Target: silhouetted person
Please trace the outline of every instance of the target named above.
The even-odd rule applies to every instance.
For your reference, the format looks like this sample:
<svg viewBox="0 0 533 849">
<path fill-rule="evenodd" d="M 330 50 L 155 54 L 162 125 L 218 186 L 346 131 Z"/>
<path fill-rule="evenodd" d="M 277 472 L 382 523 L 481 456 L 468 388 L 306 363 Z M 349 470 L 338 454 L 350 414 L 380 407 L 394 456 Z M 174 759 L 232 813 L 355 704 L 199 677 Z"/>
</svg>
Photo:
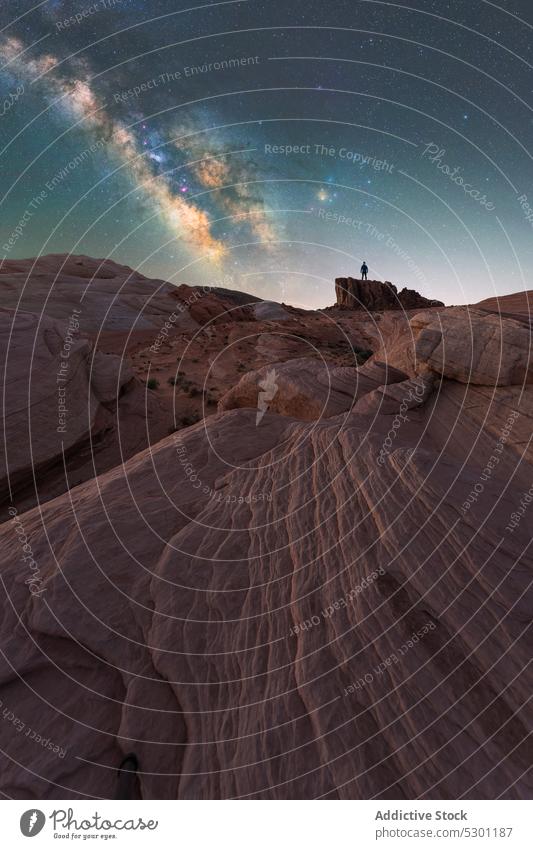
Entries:
<svg viewBox="0 0 533 849">
<path fill-rule="evenodd" d="M 368 267 L 366 263 L 366 261 L 364 261 L 362 265 L 360 270 L 361 272 L 361 279 L 363 280 L 367 280 L 368 271 Z"/>
</svg>

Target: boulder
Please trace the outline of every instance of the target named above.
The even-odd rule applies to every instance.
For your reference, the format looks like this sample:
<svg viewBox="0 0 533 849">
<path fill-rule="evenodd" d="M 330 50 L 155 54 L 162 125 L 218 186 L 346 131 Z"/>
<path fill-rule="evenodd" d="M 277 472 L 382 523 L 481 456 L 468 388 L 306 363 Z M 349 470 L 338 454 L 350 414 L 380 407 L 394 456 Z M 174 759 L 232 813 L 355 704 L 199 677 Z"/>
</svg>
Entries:
<svg viewBox="0 0 533 849">
<path fill-rule="evenodd" d="M 410 324 L 415 341 L 414 362 L 417 373 L 427 369 L 448 378 L 464 383 L 492 386 L 510 386 L 533 382 L 533 366 L 531 358 L 531 333 L 529 327 L 516 320 L 469 308 L 453 308 L 444 311 L 423 313 L 412 318 Z"/>
<path fill-rule="evenodd" d="M 270 365 L 244 375 L 237 384 L 220 399 L 218 407 L 219 411 L 245 407 L 256 409 L 259 424 L 267 411 L 293 417 L 303 421 L 313 421 L 339 415 L 350 410 L 359 398 L 385 384 L 405 379 L 406 375 L 382 363 L 376 364 L 368 363 L 361 367 L 337 367 L 319 358 L 300 358 Z"/>
</svg>

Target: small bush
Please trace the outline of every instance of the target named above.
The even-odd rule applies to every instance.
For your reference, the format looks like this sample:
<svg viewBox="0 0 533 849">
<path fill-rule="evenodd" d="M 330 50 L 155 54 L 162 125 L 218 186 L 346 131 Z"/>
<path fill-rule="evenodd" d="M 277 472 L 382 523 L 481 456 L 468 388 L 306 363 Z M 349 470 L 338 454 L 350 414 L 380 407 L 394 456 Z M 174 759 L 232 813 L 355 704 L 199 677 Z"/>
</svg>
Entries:
<svg viewBox="0 0 533 849">
<path fill-rule="evenodd" d="M 158 380 L 154 378 L 150 378 L 147 382 L 147 388 L 151 390 L 156 390 L 159 386 L 159 382 Z"/>
<path fill-rule="evenodd" d="M 194 424 L 198 422 L 200 418 L 198 415 L 194 414 L 191 415 L 182 417 L 181 421 L 182 425 L 186 427 Z"/>
</svg>

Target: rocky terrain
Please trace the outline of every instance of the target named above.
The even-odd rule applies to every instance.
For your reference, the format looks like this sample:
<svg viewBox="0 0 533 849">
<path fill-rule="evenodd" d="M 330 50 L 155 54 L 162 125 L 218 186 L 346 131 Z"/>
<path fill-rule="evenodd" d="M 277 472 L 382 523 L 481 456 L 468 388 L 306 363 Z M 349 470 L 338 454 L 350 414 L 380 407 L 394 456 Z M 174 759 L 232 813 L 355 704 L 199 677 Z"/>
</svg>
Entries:
<svg viewBox="0 0 533 849">
<path fill-rule="evenodd" d="M 530 798 L 533 791 L 531 727 L 532 576 L 531 535 L 533 399 L 528 292 L 514 298 L 503 315 L 492 302 L 454 309 L 415 303 L 401 291 L 391 308 L 379 298 L 352 310 L 341 298 L 331 309 L 310 313 L 235 293 L 172 287 L 108 262 L 47 257 L 35 264 L 8 263 L 0 275 L 6 441 L 1 535 L 3 599 L 1 684 L 1 792 L 11 798 L 113 798 L 121 758 L 133 750 L 140 764 L 133 794 L 140 798 L 388 798 L 401 799 Z M 70 409 L 64 434 L 57 434 L 57 398 L 53 378 L 75 308 L 81 310 L 66 368 Z"/>
<path fill-rule="evenodd" d="M 264 301 L 244 293 L 205 287 L 173 286 L 163 281 L 149 279 L 109 260 L 51 255 L 34 260 L 6 261 L 0 271 L 0 349 L 4 366 L 3 414 L 6 448 L 0 467 L 0 505 L 15 497 L 20 509 L 45 501 L 117 465 L 163 437 L 216 412 L 219 399 L 236 384 L 243 374 L 271 363 L 299 357 L 323 357 L 328 363 L 355 365 L 371 354 L 376 338 L 374 321 L 365 321 L 356 329 L 352 322 Z"/>
</svg>

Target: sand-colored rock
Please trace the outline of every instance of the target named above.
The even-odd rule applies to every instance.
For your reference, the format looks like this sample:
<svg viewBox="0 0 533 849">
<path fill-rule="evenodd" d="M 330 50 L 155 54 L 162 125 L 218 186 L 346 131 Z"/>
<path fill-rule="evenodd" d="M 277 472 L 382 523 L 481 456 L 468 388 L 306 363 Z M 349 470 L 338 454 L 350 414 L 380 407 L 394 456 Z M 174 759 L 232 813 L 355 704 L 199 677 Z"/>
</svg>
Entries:
<svg viewBox="0 0 533 849">
<path fill-rule="evenodd" d="M 492 386 L 507 386 L 533 382 L 533 366 L 531 360 L 531 331 L 522 322 L 496 315 L 487 314 L 479 310 L 454 308 L 443 311 L 423 313 L 412 318 L 410 324 L 416 339 L 415 348 L 415 365 L 417 372 L 427 368 L 441 375 L 465 383 Z"/>
<path fill-rule="evenodd" d="M 67 323 L 34 314 L 2 308 L 0 312 L 0 358 L 4 366 L 1 383 L 5 447 L 0 460 L 0 504 L 13 499 L 21 510 L 48 499 L 115 465 L 168 433 L 166 421 L 171 416 L 135 377 L 128 360 L 96 350 L 90 340 L 80 336 L 77 316 L 74 311 Z"/>
<path fill-rule="evenodd" d="M 0 293 L 3 306 L 49 316 L 66 321 L 74 307 L 80 309 L 80 325 L 82 334 L 90 334 L 123 331 L 156 331 L 177 306 L 176 288 L 164 281 L 150 280 L 138 272 L 109 260 L 97 260 L 84 256 L 47 255 L 34 260 L 6 260 L 0 270 Z"/>
<path fill-rule="evenodd" d="M 529 366 L 515 321 L 497 328 L 488 311 L 432 310 L 414 316 L 392 310 L 380 316 L 338 309 L 259 322 L 246 311 L 231 323 L 212 301 L 205 327 L 179 330 L 152 359 L 160 377 L 181 356 L 210 382 L 217 368 L 224 395 L 219 413 L 167 436 L 37 508 L 23 513 L 24 502 L 0 508 L 0 569 L 3 587 L 0 676 L 0 792 L 11 798 L 112 798 L 117 788 L 116 770 L 124 753 L 134 750 L 139 760 L 137 794 L 145 799 L 494 799 L 530 799 L 533 792 L 532 749 L 529 719 L 533 558 L 530 552 L 533 386 L 513 382 Z M 119 409 L 138 431 L 158 420 L 139 377 L 146 346 L 132 352 L 133 377 L 121 385 L 122 357 L 93 358 L 92 340 L 79 339 L 72 351 L 93 429 Z M 34 333 L 38 384 L 32 390 L 38 423 L 46 430 L 47 391 L 62 332 L 53 320 L 20 313 L 13 356 L 20 374 L 31 365 L 26 336 Z M 21 400 L 8 411 L 25 428 L 23 392 L 16 379 L 10 397 Z M 278 389 L 260 411 L 257 397 L 275 368 Z M 352 361 L 357 340 L 377 353 L 358 369 Z M 475 331 L 467 362 L 463 363 L 465 321 Z M 227 302 L 244 311 L 249 306 L 234 296 Z"/>
<path fill-rule="evenodd" d="M 128 267 L 83 256 L 48 255 L 35 260 L 8 260 L 0 268 L 0 299 L 4 307 L 1 326 L 3 362 L 7 363 L 3 405 L 8 427 L 0 500 L 14 487 L 20 509 L 44 501 L 120 463 L 171 432 L 215 411 L 218 394 L 205 388 L 199 372 L 209 366 L 208 347 L 219 352 L 229 329 L 252 327 L 257 338 L 261 329 L 253 310 L 264 302 L 250 295 L 209 287 L 173 286 L 163 281 L 151 280 Z M 68 402 L 68 430 L 57 432 L 59 391 Z M 71 334 L 70 351 L 64 382 L 56 383 L 62 360 L 59 352 Z M 228 387 L 239 378 L 230 362 L 223 377 Z M 279 305 L 267 304 L 267 314 L 273 316 L 276 308 L 284 320 L 292 315 Z M 187 384 L 175 383 L 178 369 L 187 373 Z M 22 412 L 30 398 L 31 428 Z M 184 349 L 188 352 L 178 368 L 179 354 Z"/>
<path fill-rule="evenodd" d="M 530 387 L 522 398 L 519 417 L 484 494 L 463 514 L 461 510 L 494 448 L 495 439 L 519 398 L 518 390 L 489 390 L 447 381 L 433 400 L 408 415 L 382 465 L 375 463 L 391 426 L 390 414 L 341 416 L 306 424 L 268 411 L 258 428 L 254 409 L 225 412 L 167 439 L 113 471 L 21 517 L 42 581 L 41 595 L 29 594 L 12 520 L 1 526 L 2 576 L 9 595 L 1 626 L 7 661 L 0 671 L 5 706 L 67 750 L 65 758 L 54 757 L 6 723 L 0 724 L 2 792 L 17 797 L 112 797 L 121 753 L 135 749 L 141 762 L 140 789 L 143 798 L 494 798 L 529 798 L 531 794 L 529 727 L 521 708 L 530 696 L 528 627 L 532 598 L 527 522 L 510 534 L 504 530 L 521 491 L 530 487 L 532 452 L 523 457 L 523 435 L 531 430 L 533 406 Z M 512 494 L 507 487 L 510 473 L 517 472 Z"/>
<path fill-rule="evenodd" d="M 258 412 L 257 417 L 260 422 L 266 410 L 305 421 L 330 418 L 350 410 L 358 400 L 379 387 L 406 378 L 404 374 L 382 363 L 370 364 L 360 367 L 338 367 L 319 358 L 301 358 L 278 363 L 248 373 L 220 399 L 218 407 L 220 411 L 244 407 L 255 408 Z"/>
<path fill-rule="evenodd" d="M 474 305 L 475 308 L 496 313 L 512 318 L 516 318 L 530 323 L 533 316 L 533 291 L 528 290 L 503 296 L 488 298 Z"/>
<path fill-rule="evenodd" d="M 116 400 L 133 377 L 131 369 L 117 357 L 96 352 L 93 358 L 88 340 L 76 338 L 76 330 L 58 322 L 29 313 L 0 309 L 0 357 L 5 369 L 2 387 L 5 450 L 0 461 L 0 498 L 3 502 L 8 496 L 8 487 L 25 489 L 44 470 L 61 461 L 64 455 L 86 446 L 90 438 L 97 440 L 111 424 L 113 418 L 106 406 Z"/>
<path fill-rule="evenodd" d="M 434 390 L 435 377 L 431 372 L 412 379 L 406 379 L 382 385 L 378 388 L 364 394 L 356 404 L 354 408 L 357 413 L 376 413 L 399 414 L 399 425 L 408 411 L 423 406 L 431 396 Z"/>
</svg>

